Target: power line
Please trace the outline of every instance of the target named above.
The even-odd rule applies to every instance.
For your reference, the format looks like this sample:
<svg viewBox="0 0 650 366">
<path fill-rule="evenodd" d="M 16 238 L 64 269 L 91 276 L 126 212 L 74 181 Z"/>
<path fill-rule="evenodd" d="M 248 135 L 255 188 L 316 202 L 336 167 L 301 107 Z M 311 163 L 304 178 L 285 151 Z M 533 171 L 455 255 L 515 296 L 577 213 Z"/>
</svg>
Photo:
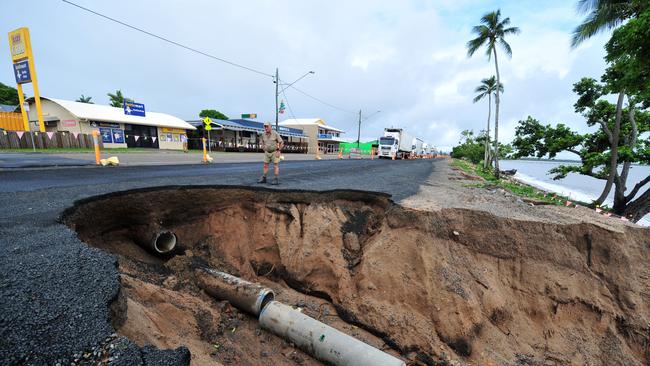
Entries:
<svg viewBox="0 0 650 366">
<path fill-rule="evenodd" d="M 288 99 L 284 90 L 282 90 L 282 93 L 286 101 L 288 109 L 289 109 L 290 113 L 294 120 L 296 120 L 296 118 L 288 101 Z"/>
<path fill-rule="evenodd" d="M 134 26 L 84 7 L 67 0 L 61 0 L 64 2 L 91 13 L 114 22 L 148 35 L 161 40 L 188 50 L 230 65 L 237 67 L 262 75 L 270 77 L 274 77 L 273 75 L 236 63 L 215 56 L 207 53 L 182 44 L 171 40 Z"/>
<path fill-rule="evenodd" d="M 291 88 L 310 98 L 315 100 L 321 103 L 337 110 L 352 114 L 356 114 L 356 112 L 352 112 L 336 106 L 313 96 L 299 89 L 294 86 L 288 86 Z"/>
</svg>

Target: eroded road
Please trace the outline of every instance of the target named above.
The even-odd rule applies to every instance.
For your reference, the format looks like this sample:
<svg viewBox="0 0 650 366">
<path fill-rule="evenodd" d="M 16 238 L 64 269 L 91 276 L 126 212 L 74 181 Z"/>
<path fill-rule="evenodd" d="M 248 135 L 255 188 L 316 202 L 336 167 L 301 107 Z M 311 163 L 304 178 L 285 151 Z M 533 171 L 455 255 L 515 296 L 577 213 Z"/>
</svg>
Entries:
<svg viewBox="0 0 650 366">
<path fill-rule="evenodd" d="M 102 168 L 90 167 L 0 171 L 0 199 L 3 206 L 0 212 L 0 248 L 4 254 L 0 257 L 0 336 L 0 361 L 4 364 L 64 364 L 88 362 L 104 362 L 114 364 L 182 364 L 189 356 L 187 350 L 180 348 L 174 351 L 159 351 L 151 347 L 141 348 L 126 339 L 116 337 L 110 321 L 110 304 L 117 296 L 120 285 L 115 257 L 82 243 L 70 229 L 59 222 L 60 214 L 77 200 L 108 193 L 146 187 L 185 185 L 238 185 L 261 187 L 255 183 L 260 174 L 262 164 L 254 163 L 232 164 Z M 318 190 L 353 189 L 389 193 L 397 201 L 417 193 L 420 186 L 435 173 L 440 164 L 448 164 L 442 160 L 396 161 L 380 160 L 315 161 L 285 162 L 282 166 L 280 189 Z M 102 221 L 98 220 L 92 223 L 102 232 Z"/>
</svg>

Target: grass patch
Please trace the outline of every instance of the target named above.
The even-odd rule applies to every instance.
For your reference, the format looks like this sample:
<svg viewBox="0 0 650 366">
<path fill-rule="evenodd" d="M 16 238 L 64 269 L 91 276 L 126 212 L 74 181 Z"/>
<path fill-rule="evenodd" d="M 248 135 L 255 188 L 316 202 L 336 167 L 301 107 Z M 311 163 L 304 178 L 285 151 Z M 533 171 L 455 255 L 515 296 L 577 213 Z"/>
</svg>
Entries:
<svg viewBox="0 0 650 366">
<path fill-rule="evenodd" d="M 588 203 L 573 201 L 566 197 L 552 193 L 542 191 L 534 187 L 508 179 L 497 179 L 491 170 L 486 170 L 482 167 L 463 160 L 456 159 L 452 159 L 451 164 L 452 166 L 460 169 L 469 174 L 476 175 L 482 177 L 487 182 L 467 185 L 469 187 L 494 189 L 495 188 L 501 188 L 510 192 L 518 196 L 523 197 L 553 205 L 561 206 L 565 206 L 566 201 L 570 201 L 579 203 L 585 206 L 589 206 Z"/>
</svg>

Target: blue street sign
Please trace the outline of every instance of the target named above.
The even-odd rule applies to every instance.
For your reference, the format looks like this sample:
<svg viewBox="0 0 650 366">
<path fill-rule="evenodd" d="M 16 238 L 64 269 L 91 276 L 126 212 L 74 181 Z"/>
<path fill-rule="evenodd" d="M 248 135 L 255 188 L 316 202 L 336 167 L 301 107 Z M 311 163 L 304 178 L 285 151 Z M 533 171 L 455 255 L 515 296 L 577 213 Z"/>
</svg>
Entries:
<svg viewBox="0 0 650 366">
<path fill-rule="evenodd" d="M 31 76 L 30 74 L 28 60 L 23 60 L 13 64 L 16 83 L 19 84 L 27 83 L 31 82 Z"/>
<path fill-rule="evenodd" d="M 145 108 L 144 104 L 131 102 L 124 101 L 123 106 L 125 115 L 128 115 L 145 117 Z"/>
</svg>

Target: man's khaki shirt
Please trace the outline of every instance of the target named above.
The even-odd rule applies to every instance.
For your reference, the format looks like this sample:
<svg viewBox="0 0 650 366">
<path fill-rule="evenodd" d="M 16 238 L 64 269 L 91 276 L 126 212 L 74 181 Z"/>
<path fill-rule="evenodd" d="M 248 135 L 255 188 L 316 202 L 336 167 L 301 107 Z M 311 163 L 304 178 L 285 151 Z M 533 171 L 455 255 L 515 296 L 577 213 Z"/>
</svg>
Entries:
<svg viewBox="0 0 650 366">
<path fill-rule="evenodd" d="M 271 130 L 271 131 L 268 135 L 266 132 L 262 133 L 261 139 L 262 141 L 262 146 L 265 152 L 273 152 L 277 150 L 278 144 L 282 145 L 283 141 L 279 134 L 275 131 Z"/>
</svg>

